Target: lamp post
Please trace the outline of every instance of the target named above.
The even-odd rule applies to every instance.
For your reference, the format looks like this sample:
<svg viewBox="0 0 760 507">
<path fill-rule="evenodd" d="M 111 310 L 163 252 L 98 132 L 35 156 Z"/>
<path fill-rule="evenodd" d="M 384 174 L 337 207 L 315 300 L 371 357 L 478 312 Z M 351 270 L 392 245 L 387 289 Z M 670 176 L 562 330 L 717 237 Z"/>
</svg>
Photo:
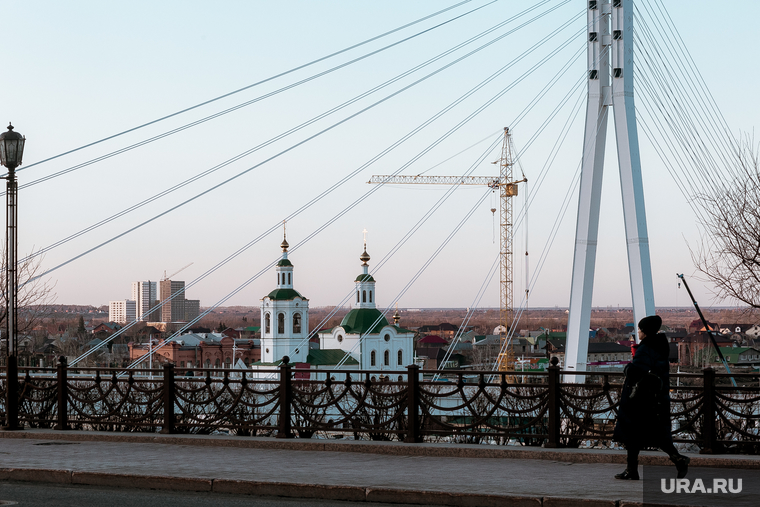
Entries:
<svg viewBox="0 0 760 507">
<path fill-rule="evenodd" d="M 18 429 L 18 407 L 17 390 L 18 362 L 17 311 L 18 303 L 17 299 L 18 291 L 17 252 L 18 243 L 17 228 L 17 193 L 18 189 L 15 170 L 22 162 L 25 141 L 25 137 L 18 133 L 13 131 L 13 126 L 9 124 L 8 131 L 0 134 L 0 163 L 8 169 L 7 182 L 6 257 L 6 345 L 7 355 L 6 388 L 7 397 L 6 404 L 6 429 Z"/>
</svg>

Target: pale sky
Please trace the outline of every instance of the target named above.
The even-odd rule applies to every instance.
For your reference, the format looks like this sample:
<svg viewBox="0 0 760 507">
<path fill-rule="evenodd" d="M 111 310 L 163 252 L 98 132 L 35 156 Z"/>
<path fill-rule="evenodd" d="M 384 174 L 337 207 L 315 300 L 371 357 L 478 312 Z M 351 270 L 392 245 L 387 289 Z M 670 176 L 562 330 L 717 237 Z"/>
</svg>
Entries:
<svg viewBox="0 0 760 507">
<path fill-rule="evenodd" d="M 240 88 L 321 57 L 450 6 L 455 1 L 224 1 L 213 3 L 186 0 L 154 2 L 4 2 L 4 76 L 0 118 L 28 138 L 24 161 L 18 174 L 20 186 L 279 89 L 487 3 L 476 0 L 383 39 L 177 117 L 38 166 L 28 165 Z M 192 262 L 177 278 L 192 281 L 375 156 L 566 21 L 576 19 L 569 28 L 429 126 L 288 223 L 288 242 L 294 247 L 370 189 L 369 176 L 393 173 L 585 25 L 585 1 L 573 0 L 529 26 L 322 135 L 258 167 L 238 179 L 52 273 L 58 303 L 99 305 L 130 296 L 131 281 L 160 278 Z M 500 0 L 454 22 L 335 72 L 177 134 L 20 191 L 20 255 L 45 247 L 266 141 L 386 81 L 525 9 L 530 3 Z M 316 306 L 336 305 L 350 292 L 359 269 L 363 229 L 367 228 L 371 271 L 448 188 L 398 185 L 380 189 L 290 255 L 295 267 L 295 287 Z M 760 109 L 755 35 L 760 6 L 755 0 L 734 1 L 729 9 L 714 1 L 667 0 L 668 10 L 733 132 L 753 132 Z M 519 153 L 586 71 L 583 32 L 556 56 L 401 174 L 430 174 L 458 175 L 467 171 L 504 126 L 510 126 Z M 696 220 L 674 182 L 639 131 L 656 301 L 658 306 L 688 305 L 686 292 L 676 290 L 675 272 L 694 273 L 689 247 L 700 240 Z M 470 307 L 498 251 L 489 195 L 445 249 L 398 301 L 401 307 Z M 54 267 L 244 170 L 261 163 L 460 56 L 480 44 L 475 44 L 137 211 L 46 253 L 44 268 Z M 575 121 L 541 188 L 535 191 L 543 165 L 580 93 L 576 93 L 519 159 L 536 197 L 530 209 L 527 234 L 531 274 L 535 269 L 582 153 L 583 111 Z M 613 125 L 610 121 L 593 306 L 631 306 Z M 375 275 L 380 306 L 391 303 L 486 190 L 472 187 L 459 189 Z M 530 306 L 568 306 L 577 197 L 575 193 L 532 292 Z M 211 306 L 279 257 L 280 229 L 189 290 L 186 296 Z M 227 301 L 225 305 L 254 305 L 276 285 L 272 269 Z M 531 112 L 515 124 L 522 110 L 578 50 L 582 54 Z M 521 224 L 515 239 L 515 295 L 524 293 L 525 228 Z M 694 279 L 691 284 L 703 307 L 713 304 L 708 287 Z M 496 175 L 496 150 L 471 174 Z M 481 301 L 483 307 L 499 306 L 496 278 Z M 553 0 L 533 13 L 483 39 L 481 43 L 560 2 Z M 523 212 L 523 194 L 514 200 L 516 216 Z M 446 160 L 485 137 L 490 139 L 450 160 Z M 656 0 L 641 0 L 638 9 L 648 9 Z"/>
</svg>

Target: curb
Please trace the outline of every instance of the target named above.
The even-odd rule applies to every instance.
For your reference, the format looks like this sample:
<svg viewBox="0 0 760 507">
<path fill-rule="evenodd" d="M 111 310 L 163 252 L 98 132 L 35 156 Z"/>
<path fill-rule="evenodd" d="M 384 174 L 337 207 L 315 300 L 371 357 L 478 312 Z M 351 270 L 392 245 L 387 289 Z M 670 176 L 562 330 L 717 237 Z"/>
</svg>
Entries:
<svg viewBox="0 0 760 507">
<path fill-rule="evenodd" d="M 0 438 L 100 442 L 145 443 L 171 445 L 273 449 L 324 452 L 352 452 L 372 454 L 415 456 L 469 458 L 536 459 L 573 463 L 603 463 L 626 464 L 626 451 L 611 450 L 551 449 L 536 447 L 521 447 L 489 446 L 474 444 L 457 444 L 382 442 L 344 440 L 278 439 L 270 437 L 248 437 L 205 435 L 172 435 L 72 431 L 23 430 L 10 432 L 0 431 Z M 691 460 L 690 467 L 760 469 L 760 457 L 731 455 L 720 456 L 689 454 Z M 661 452 L 642 452 L 639 461 L 641 465 L 670 466 L 670 460 Z"/>
<path fill-rule="evenodd" d="M 204 492 L 209 493 L 317 499 L 342 501 L 432 505 L 460 507 L 639 507 L 643 504 L 617 500 L 603 500 L 551 497 L 529 497 L 525 496 L 452 493 L 438 491 L 401 489 L 274 482 L 241 481 L 222 479 L 200 479 L 180 477 L 101 473 L 64 470 L 0 468 L 0 481 L 48 483 L 121 488 Z"/>
<path fill-rule="evenodd" d="M 212 491 L 213 480 L 193 478 L 162 476 L 145 476 L 129 474 L 122 475 L 99 472 L 84 472 L 70 471 L 71 484 L 77 485 L 100 486 L 122 488 L 135 488 L 137 483 L 139 489 L 147 489 L 177 491 L 208 492 Z"/>
</svg>

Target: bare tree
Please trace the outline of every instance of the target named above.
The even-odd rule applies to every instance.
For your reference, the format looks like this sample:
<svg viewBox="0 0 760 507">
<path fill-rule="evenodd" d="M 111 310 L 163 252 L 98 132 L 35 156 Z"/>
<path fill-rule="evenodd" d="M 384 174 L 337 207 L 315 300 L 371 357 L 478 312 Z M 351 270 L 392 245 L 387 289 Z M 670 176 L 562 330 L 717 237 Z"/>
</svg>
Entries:
<svg viewBox="0 0 760 507">
<path fill-rule="evenodd" d="M 705 229 L 705 236 L 699 248 L 691 252 L 697 267 L 717 289 L 716 297 L 735 299 L 756 309 L 760 308 L 760 168 L 757 149 L 751 140 L 747 138 L 739 151 L 736 176 L 721 188 L 698 196 L 697 200 L 704 210 L 702 224 Z"/>
<path fill-rule="evenodd" d="M 17 267 L 19 285 L 17 302 L 19 311 L 18 328 L 19 334 L 25 334 L 32 330 L 42 318 L 49 314 L 49 306 L 54 302 L 56 295 L 53 291 L 55 284 L 48 279 L 38 277 L 43 271 L 42 265 L 43 255 L 23 257 Z M 3 243 L 0 254 L 0 329 L 4 328 L 8 307 L 8 297 L 6 279 L 7 270 L 6 261 L 6 245 Z"/>
</svg>

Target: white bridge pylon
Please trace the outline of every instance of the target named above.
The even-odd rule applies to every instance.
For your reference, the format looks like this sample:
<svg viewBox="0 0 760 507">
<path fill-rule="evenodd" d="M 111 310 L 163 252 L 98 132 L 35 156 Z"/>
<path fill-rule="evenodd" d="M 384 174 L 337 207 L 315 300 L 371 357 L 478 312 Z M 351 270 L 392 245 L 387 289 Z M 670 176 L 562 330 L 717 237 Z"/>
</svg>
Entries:
<svg viewBox="0 0 760 507">
<path fill-rule="evenodd" d="M 611 107 L 614 117 L 630 280 L 634 318 L 635 322 L 655 312 L 653 288 L 634 101 L 633 28 L 633 0 L 587 0 L 588 38 L 588 96 L 575 242 L 565 360 L 564 370 L 581 371 L 586 369 L 601 195 L 608 113 Z M 586 376 L 566 375 L 566 382 L 583 382 Z"/>
</svg>

